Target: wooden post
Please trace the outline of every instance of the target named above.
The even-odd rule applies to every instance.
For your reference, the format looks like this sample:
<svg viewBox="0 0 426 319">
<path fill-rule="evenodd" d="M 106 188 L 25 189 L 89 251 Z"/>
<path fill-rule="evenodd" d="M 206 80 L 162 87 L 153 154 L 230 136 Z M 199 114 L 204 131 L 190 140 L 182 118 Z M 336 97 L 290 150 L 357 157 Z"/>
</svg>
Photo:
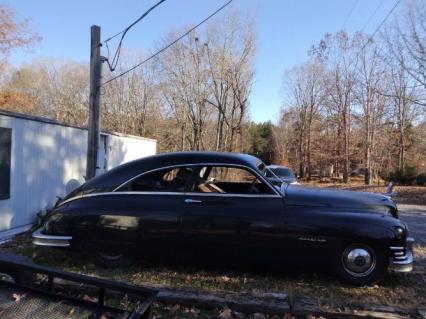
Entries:
<svg viewBox="0 0 426 319">
<path fill-rule="evenodd" d="M 93 25 L 91 28 L 91 43 L 90 66 L 90 85 L 89 108 L 88 137 L 87 153 L 86 172 L 86 180 L 88 180 L 95 176 L 96 172 L 100 133 L 100 95 L 101 73 L 101 61 L 100 50 L 101 46 L 100 39 L 100 27 Z"/>
</svg>

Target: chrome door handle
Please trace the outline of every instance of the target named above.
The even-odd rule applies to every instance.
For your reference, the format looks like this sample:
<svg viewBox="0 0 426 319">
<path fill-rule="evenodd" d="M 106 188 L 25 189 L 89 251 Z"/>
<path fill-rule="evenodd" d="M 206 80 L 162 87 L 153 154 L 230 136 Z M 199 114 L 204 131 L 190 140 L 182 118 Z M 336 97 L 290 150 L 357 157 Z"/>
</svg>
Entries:
<svg viewBox="0 0 426 319">
<path fill-rule="evenodd" d="M 202 203 L 202 201 L 200 200 L 189 199 L 185 199 L 185 203 Z"/>
</svg>

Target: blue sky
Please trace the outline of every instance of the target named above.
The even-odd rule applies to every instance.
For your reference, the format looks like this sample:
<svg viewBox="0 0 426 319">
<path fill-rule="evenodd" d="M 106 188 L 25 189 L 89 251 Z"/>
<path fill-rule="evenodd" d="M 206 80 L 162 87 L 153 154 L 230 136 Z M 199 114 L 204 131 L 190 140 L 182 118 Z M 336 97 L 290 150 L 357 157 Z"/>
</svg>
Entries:
<svg viewBox="0 0 426 319">
<path fill-rule="evenodd" d="M 350 32 L 363 29 L 367 32 L 372 32 L 395 3 L 395 0 L 234 0 L 232 6 L 234 10 L 241 10 L 257 16 L 257 52 L 255 62 L 255 79 L 250 100 L 251 104 L 250 108 L 251 118 L 255 121 L 277 120 L 282 100 L 281 84 L 284 70 L 304 61 L 307 57 L 307 51 L 311 45 L 317 43 L 326 32 L 338 32 L 343 26 Z M 71 59 L 81 62 L 89 61 L 90 25 L 95 24 L 101 26 L 103 40 L 121 30 L 158 0 L 124 0 L 120 1 L 106 0 L 76 0 L 70 1 L 48 0 L 7 0 L 2 2 L 14 8 L 20 18 L 29 17 L 43 39 L 32 53 L 14 52 L 9 59 L 13 64 L 18 65 L 43 57 L 52 57 L 62 59 Z M 124 44 L 125 48 L 147 51 L 154 49 L 163 35 L 172 28 L 198 23 L 206 16 L 227 1 L 225 0 L 168 0 L 129 32 Z M 349 13 L 356 2 L 355 8 L 344 26 Z M 396 12 L 402 9 L 403 2 Z"/>
</svg>

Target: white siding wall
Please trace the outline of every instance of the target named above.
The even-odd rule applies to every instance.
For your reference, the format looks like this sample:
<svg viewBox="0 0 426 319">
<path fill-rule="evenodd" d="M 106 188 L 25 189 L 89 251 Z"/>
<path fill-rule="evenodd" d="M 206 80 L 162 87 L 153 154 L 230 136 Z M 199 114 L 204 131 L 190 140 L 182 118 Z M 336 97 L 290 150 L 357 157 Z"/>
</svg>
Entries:
<svg viewBox="0 0 426 319">
<path fill-rule="evenodd" d="M 11 195 L 9 200 L 0 200 L 0 231 L 17 228 L 33 223 L 36 219 L 36 215 L 40 210 L 51 207 L 56 202 L 56 196 L 64 196 L 76 183 L 80 184 L 84 182 L 86 162 L 87 134 L 86 130 L 13 117 L 5 116 L 0 114 L 0 126 L 12 128 L 11 188 Z M 109 135 L 108 168 L 111 168 L 133 159 L 155 154 L 156 150 L 156 144 L 155 140 L 132 138 L 114 135 Z"/>
<path fill-rule="evenodd" d="M 151 155 L 156 154 L 156 141 L 151 139 L 147 139 L 135 137 L 136 138 L 130 137 L 115 135 L 110 134 L 108 138 L 109 139 L 108 170 L 123 163 L 128 162 L 133 160 Z"/>
<path fill-rule="evenodd" d="M 17 118 L 0 116 L 0 126 L 12 128 L 11 188 L 11 195 L 9 200 L 0 200 L 0 231 L 26 225 L 34 221 L 37 212 L 54 204 L 56 196 L 64 196 L 67 183 L 74 179 L 82 183 L 85 172 L 87 132 L 83 130 L 62 126 L 49 124 Z"/>
</svg>

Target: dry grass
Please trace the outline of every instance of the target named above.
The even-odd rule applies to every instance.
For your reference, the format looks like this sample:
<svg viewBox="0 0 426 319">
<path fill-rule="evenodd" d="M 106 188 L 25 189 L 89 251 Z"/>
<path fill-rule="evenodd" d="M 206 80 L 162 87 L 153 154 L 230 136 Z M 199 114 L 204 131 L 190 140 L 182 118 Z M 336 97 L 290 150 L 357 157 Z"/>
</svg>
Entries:
<svg viewBox="0 0 426 319">
<path fill-rule="evenodd" d="M 261 292 L 279 291 L 288 293 L 291 298 L 305 297 L 317 300 L 330 300 L 337 306 L 366 303 L 373 305 L 386 305 L 409 310 L 419 306 L 426 307 L 426 270 L 423 262 L 416 265 L 414 272 L 406 274 L 391 274 L 383 282 L 371 287 L 356 288 L 344 286 L 328 275 L 324 274 L 293 272 L 286 273 L 272 272 L 247 272 L 220 270 L 207 270 L 195 267 L 145 262 L 129 268 L 110 270 L 97 268 L 79 253 L 46 248 L 36 248 L 30 245 L 27 237 L 22 236 L 2 249 L 32 257 L 35 262 L 60 268 L 66 270 L 116 280 L 125 281 L 134 284 L 162 285 L 188 289 L 198 289 L 211 292 L 238 292 L 242 291 Z M 426 246 L 415 246 L 415 254 L 419 260 L 426 261 Z M 188 315 L 192 315 L 189 310 Z"/>
<path fill-rule="evenodd" d="M 334 188 L 356 191 L 370 192 L 381 193 L 386 193 L 387 189 L 382 180 L 379 185 L 364 185 L 363 180 L 359 178 L 352 178 L 350 182 L 347 184 L 342 183 L 337 180 L 332 181 L 330 180 L 321 182 L 317 180 L 311 181 L 302 181 L 301 184 L 304 185 L 308 185 L 317 187 Z M 405 204 L 426 205 L 426 187 L 422 186 L 395 186 L 393 190 L 396 194 L 393 198 L 397 204 Z"/>
</svg>

